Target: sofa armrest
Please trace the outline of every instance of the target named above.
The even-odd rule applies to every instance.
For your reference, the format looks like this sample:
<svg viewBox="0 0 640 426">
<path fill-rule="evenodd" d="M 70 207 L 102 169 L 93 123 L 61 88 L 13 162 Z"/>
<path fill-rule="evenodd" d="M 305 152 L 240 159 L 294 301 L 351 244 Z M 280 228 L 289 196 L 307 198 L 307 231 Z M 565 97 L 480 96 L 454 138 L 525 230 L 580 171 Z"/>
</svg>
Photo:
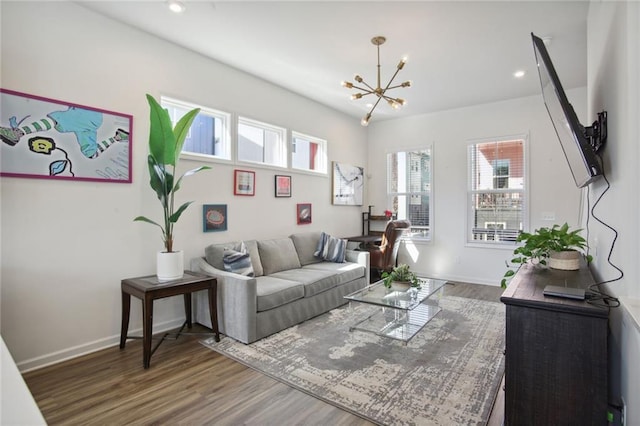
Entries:
<svg viewBox="0 0 640 426">
<path fill-rule="evenodd" d="M 368 251 L 350 250 L 345 250 L 345 261 L 357 263 L 365 267 L 365 277 L 368 285 L 370 281 L 370 255 Z"/>
<path fill-rule="evenodd" d="M 191 260 L 191 271 L 203 273 L 218 279 L 217 295 L 218 321 L 222 333 L 244 343 L 253 342 L 256 338 L 257 294 L 257 283 L 255 277 L 249 277 L 221 270 L 211 266 L 202 256 Z"/>
</svg>

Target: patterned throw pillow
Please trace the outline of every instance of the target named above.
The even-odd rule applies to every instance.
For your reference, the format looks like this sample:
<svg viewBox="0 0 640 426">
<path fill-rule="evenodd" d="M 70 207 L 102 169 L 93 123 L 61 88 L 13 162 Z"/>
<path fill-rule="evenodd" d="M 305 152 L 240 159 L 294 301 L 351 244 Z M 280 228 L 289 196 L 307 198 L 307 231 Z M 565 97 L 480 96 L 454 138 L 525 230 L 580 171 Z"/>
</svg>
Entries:
<svg viewBox="0 0 640 426">
<path fill-rule="evenodd" d="M 323 232 L 322 232 L 314 255 L 323 259 L 324 260 L 337 263 L 344 263 L 346 252 L 346 240 L 337 238 Z"/>
<path fill-rule="evenodd" d="M 240 245 L 239 251 L 225 247 L 223 254 L 223 264 L 226 271 L 246 276 L 253 277 L 254 273 L 249 253 L 243 241 Z"/>
</svg>

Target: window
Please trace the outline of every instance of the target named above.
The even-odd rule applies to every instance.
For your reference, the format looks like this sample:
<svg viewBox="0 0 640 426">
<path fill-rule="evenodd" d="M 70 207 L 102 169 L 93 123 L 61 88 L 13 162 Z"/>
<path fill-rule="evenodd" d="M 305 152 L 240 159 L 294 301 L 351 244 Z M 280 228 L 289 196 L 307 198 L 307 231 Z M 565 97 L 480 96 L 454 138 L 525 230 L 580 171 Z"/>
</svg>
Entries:
<svg viewBox="0 0 640 426">
<path fill-rule="evenodd" d="M 326 141 L 316 138 L 304 135 L 296 132 L 292 132 L 292 168 L 323 173 L 327 173 L 327 162 Z"/>
<path fill-rule="evenodd" d="M 431 165 L 432 158 L 430 149 L 414 150 L 391 153 L 387 155 L 387 189 L 389 204 L 392 210 L 396 212 L 398 219 L 407 219 L 412 223 L 410 234 L 412 238 L 431 240 L 431 230 L 432 223 L 431 216 L 432 208 L 431 204 L 432 200 Z"/>
<path fill-rule="evenodd" d="M 230 119 L 230 114 L 197 105 L 191 104 L 173 99 L 161 97 L 161 105 L 168 111 L 174 125 L 183 116 L 189 111 L 195 108 L 201 108 L 201 110 L 194 120 L 184 143 L 182 150 L 182 154 L 193 154 L 212 157 L 227 160 L 231 160 L 230 137 L 229 127 Z"/>
<path fill-rule="evenodd" d="M 525 140 L 522 138 L 476 142 L 470 143 L 468 147 L 469 186 L 468 201 L 469 199 L 468 241 L 495 244 L 515 243 L 518 233 L 527 227 L 525 220 L 526 180 L 525 159 Z"/>
<path fill-rule="evenodd" d="M 285 129 L 245 118 L 241 117 L 238 120 L 238 139 L 237 144 L 239 161 L 251 162 L 287 168 L 287 150 L 285 136 Z"/>
</svg>

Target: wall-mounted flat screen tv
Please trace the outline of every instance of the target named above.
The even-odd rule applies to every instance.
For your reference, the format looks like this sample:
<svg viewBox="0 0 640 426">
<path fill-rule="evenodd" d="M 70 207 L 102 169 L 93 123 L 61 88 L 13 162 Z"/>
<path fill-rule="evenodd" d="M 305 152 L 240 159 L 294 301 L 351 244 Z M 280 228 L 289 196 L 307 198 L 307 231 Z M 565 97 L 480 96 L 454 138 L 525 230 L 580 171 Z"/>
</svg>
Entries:
<svg viewBox="0 0 640 426">
<path fill-rule="evenodd" d="M 601 146 L 598 122 L 588 129 L 581 125 L 573 108 L 567 98 L 543 40 L 531 33 L 544 101 L 577 187 L 581 188 L 598 179 L 602 174 L 602 169 L 597 157 L 595 145 Z M 592 142 L 594 130 L 599 134 L 595 136 L 596 142 Z M 604 124 L 606 130 L 606 120 Z"/>
</svg>

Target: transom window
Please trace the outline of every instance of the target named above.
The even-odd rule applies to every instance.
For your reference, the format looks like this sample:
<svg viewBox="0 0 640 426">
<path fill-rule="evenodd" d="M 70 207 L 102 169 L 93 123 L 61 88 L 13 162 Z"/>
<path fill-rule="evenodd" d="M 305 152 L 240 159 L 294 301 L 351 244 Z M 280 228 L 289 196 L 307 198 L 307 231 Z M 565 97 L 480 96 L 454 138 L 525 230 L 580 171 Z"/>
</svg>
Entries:
<svg viewBox="0 0 640 426">
<path fill-rule="evenodd" d="M 287 162 L 286 129 L 242 117 L 238 117 L 238 139 L 237 143 L 238 155 L 238 161 L 251 162 L 286 168 Z"/>
<path fill-rule="evenodd" d="M 297 169 L 325 173 L 327 172 L 327 162 L 326 141 L 321 139 L 301 134 L 302 133 L 292 132 L 292 158 L 291 167 Z"/>
<path fill-rule="evenodd" d="M 469 184 L 468 195 L 468 242 L 495 244 L 514 244 L 518 233 L 527 227 L 525 213 L 526 195 L 525 142 L 524 138 L 514 139 L 510 139 L 477 142 L 469 143 L 468 149 Z"/>
<path fill-rule="evenodd" d="M 431 171 L 432 163 L 431 148 L 391 153 L 387 155 L 387 188 L 389 208 L 397 213 L 397 219 L 405 219 L 411 222 L 410 237 L 420 239 L 431 240 L 432 218 L 432 199 L 431 194 L 432 190 Z"/>
<path fill-rule="evenodd" d="M 199 107 L 201 110 L 194 120 L 184 143 L 182 150 L 182 154 L 210 157 L 227 160 L 231 160 L 231 147 L 229 127 L 230 119 L 230 114 L 205 107 L 165 97 L 161 97 L 161 103 L 162 107 L 168 110 L 171 119 L 174 124 L 189 111 Z"/>
</svg>

